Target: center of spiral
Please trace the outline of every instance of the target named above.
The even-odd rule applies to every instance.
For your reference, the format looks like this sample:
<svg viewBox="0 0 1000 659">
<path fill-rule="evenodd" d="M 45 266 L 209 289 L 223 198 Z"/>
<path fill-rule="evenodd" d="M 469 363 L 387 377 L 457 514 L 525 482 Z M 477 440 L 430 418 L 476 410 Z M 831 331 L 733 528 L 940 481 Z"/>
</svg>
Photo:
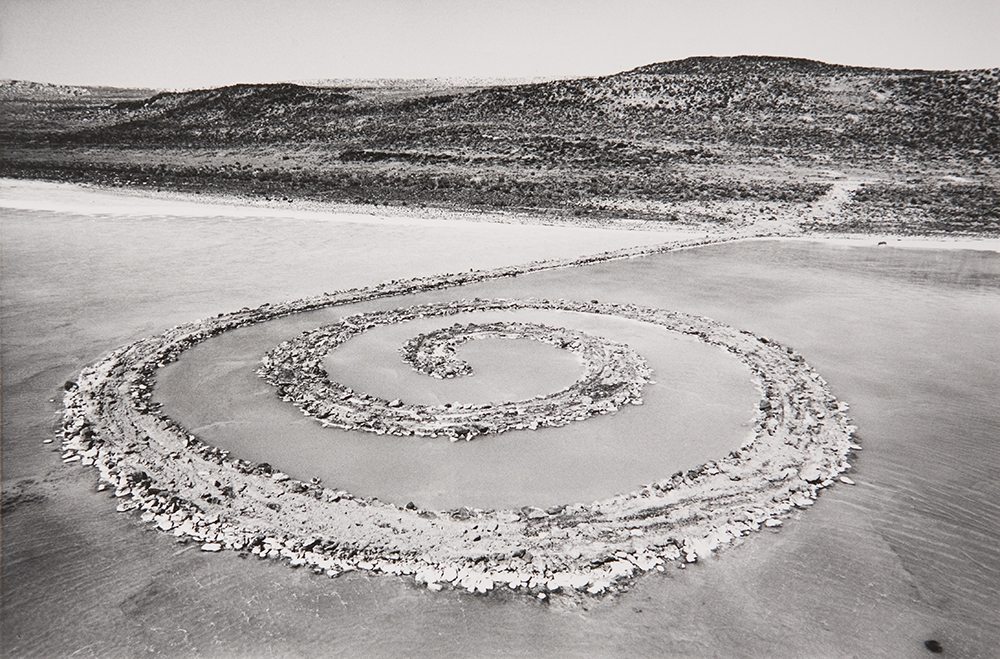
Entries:
<svg viewBox="0 0 1000 659">
<path fill-rule="evenodd" d="M 457 356 L 457 349 L 467 341 L 487 339 L 528 339 L 552 345 L 576 354 L 582 358 L 588 372 L 602 372 L 605 368 L 609 368 L 607 380 L 612 381 L 625 366 L 614 361 L 622 351 L 607 350 L 608 342 L 583 332 L 535 323 L 501 322 L 485 324 L 456 324 L 452 326 L 421 334 L 406 341 L 400 349 L 403 360 L 417 372 L 440 379 L 444 379 L 472 375 L 474 371 L 472 365 Z"/>
</svg>

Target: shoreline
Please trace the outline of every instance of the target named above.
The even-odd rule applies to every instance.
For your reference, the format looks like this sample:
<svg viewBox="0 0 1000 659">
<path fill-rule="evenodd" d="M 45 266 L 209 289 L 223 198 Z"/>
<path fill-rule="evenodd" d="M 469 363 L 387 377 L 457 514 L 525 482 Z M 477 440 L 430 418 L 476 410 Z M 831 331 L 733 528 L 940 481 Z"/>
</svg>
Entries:
<svg viewBox="0 0 1000 659">
<path fill-rule="evenodd" d="M 874 247 L 918 249 L 967 250 L 1000 252 L 1000 238 L 980 237 L 982 238 L 965 237 L 945 238 L 934 236 L 899 236 L 887 234 L 839 234 L 827 236 L 813 234 L 801 236 L 771 236 L 749 237 L 747 239 L 788 241 L 786 242 L 803 241 L 818 242 L 835 245 L 861 247 Z"/>
<path fill-rule="evenodd" d="M 213 194 L 199 195 L 176 192 L 158 192 L 84 184 L 0 177 L 0 208 L 74 213 L 143 216 L 177 215 L 187 217 L 273 217 L 375 224 L 446 226 L 459 222 L 552 227 L 557 228 L 639 232 L 690 237 L 703 236 L 730 239 L 809 241 L 848 246 L 878 246 L 921 249 L 961 249 L 1000 252 L 1000 237 L 958 235 L 954 237 L 914 235 L 806 232 L 786 222 L 776 227 L 773 222 L 731 228 L 690 224 L 669 224 L 655 220 L 536 217 L 526 213 L 511 213 L 431 208 L 300 202 L 286 204 Z"/>
<path fill-rule="evenodd" d="M 162 192 L 79 183 L 7 178 L 0 177 L 0 207 L 59 212 L 88 212 L 92 214 L 133 215 L 153 215 L 174 214 L 189 217 L 282 217 L 383 224 L 428 224 L 443 226 L 458 221 L 477 223 L 506 224 L 661 232 L 665 229 L 698 233 L 689 227 L 664 227 L 662 222 L 624 219 L 613 221 L 588 218 L 569 220 L 553 217 L 539 217 L 524 213 L 507 213 L 495 211 L 461 210 L 431 207 L 309 202 L 298 200 L 286 203 L 212 193 L 200 194 L 166 191 Z M 88 203 L 88 211 L 81 211 L 74 203 Z M 54 201 L 53 196 L 66 196 L 67 202 Z"/>
</svg>

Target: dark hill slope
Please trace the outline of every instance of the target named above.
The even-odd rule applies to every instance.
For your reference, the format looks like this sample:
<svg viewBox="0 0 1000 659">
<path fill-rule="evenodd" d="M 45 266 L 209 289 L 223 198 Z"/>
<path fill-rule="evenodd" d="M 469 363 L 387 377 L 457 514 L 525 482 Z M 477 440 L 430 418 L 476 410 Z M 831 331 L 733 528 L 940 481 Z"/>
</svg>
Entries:
<svg viewBox="0 0 1000 659">
<path fill-rule="evenodd" d="M 701 58 L 648 66 L 609 77 L 548 83 L 529 87 L 491 89 L 461 101 L 464 110 L 481 119 L 500 117 L 505 122 L 553 127 L 571 121 L 597 127 L 603 135 L 696 141 L 700 143 L 824 150 L 845 157 L 856 151 L 894 152 L 897 148 L 941 152 L 962 152 L 972 149 L 1000 153 L 1000 70 L 957 72 L 890 71 L 833 66 L 816 62 L 770 58 Z"/>
<path fill-rule="evenodd" d="M 239 146 L 244 142 L 311 139 L 339 145 L 354 141 L 353 147 L 424 146 L 437 149 L 483 146 L 481 133 L 502 130 L 522 148 L 534 149 L 518 136 L 533 138 L 541 134 L 585 133 L 598 139 L 633 140 L 637 138 L 706 144 L 821 150 L 846 157 L 857 151 L 893 152 L 898 149 L 943 152 L 1000 152 L 1000 70 L 955 72 L 899 71 L 845 67 L 789 58 L 740 57 L 736 58 L 698 58 L 651 65 L 608 77 L 485 89 L 478 92 L 435 96 L 393 102 L 367 101 L 347 90 L 300 87 L 296 85 L 242 85 L 181 93 L 159 94 L 145 101 L 115 104 L 94 118 L 96 127 L 67 136 L 73 140 L 135 144 L 167 140 L 191 146 L 206 142 Z"/>
<path fill-rule="evenodd" d="M 829 170 L 868 172 L 860 178 L 881 181 L 881 192 L 866 191 L 866 203 L 913 206 L 925 212 L 990 225 L 998 216 L 995 167 L 1000 151 L 1000 69 L 955 72 L 905 71 L 840 66 L 799 59 L 747 56 L 731 58 L 702 57 L 650 65 L 611 76 L 534 84 L 399 95 L 358 88 L 316 88 L 289 84 L 236 86 L 179 93 L 160 93 L 140 100 L 64 107 L 62 128 L 6 122 L 3 174 L 63 178 L 342 201 L 378 201 L 483 208 L 518 208 L 534 212 L 620 214 L 664 218 L 686 217 L 676 203 L 726 201 L 810 203 L 830 190 Z"/>
<path fill-rule="evenodd" d="M 607 93 L 622 104 L 645 107 L 644 119 L 660 116 L 671 123 L 670 111 L 697 116 L 703 125 L 713 121 L 713 128 L 728 142 L 803 147 L 819 145 L 826 149 L 863 148 L 889 151 L 897 148 L 959 152 L 975 149 L 997 153 L 1000 149 L 1000 69 L 958 72 L 906 71 L 835 66 L 819 62 L 781 58 L 743 57 L 726 59 L 703 58 L 653 65 L 606 79 Z"/>
<path fill-rule="evenodd" d="M 619 75 L 639 74 L 650 75 L 669 75 L 680 74 L 717 75 L 767 73 L 782 75 L 789 73 L 828 75 L 849 71 L 859 73 L 883 72 L 892 70 L 867 67 L 856 67 L 826 63 L 821 61 L 799 58 L 743 55 L 730 57 L 695 56 L 683 59 L 645 65 Z M 912 70 L 896 70 L 897 73 L 912 73 Z"/>
<path fill-rule="evenodd" d="M 78 136 L 85 137 L 90 133 L 101 140 L 160 141 L 181 135 L 215 141 L 298 139 L 302 136 L 301 127 L 321 122 L 326 116 L 351 98 L 348 94 L 329 89 L 307 87 L 291 84 L 276 84 L 258 85 L 241 84 L 221 88 L 178 93 L 159 93 L 147 99 L 117 103 L 100 113 L 98 120 L 108 125 L 94 131 L 84 131 Z"/>
</svg>

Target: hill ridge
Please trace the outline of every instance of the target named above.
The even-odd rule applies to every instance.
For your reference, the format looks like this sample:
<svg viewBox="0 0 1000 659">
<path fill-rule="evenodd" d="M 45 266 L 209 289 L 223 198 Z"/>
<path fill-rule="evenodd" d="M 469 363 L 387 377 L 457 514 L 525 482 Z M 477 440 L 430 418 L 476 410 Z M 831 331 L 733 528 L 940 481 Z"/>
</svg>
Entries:
<svg viewBox="0 0 1000 659">
<path fill-rule="evenodd" d="M 736 56 L 696 56 L 643 65 L 621 73 L 667 74 L 735 72 L 751 69 L 771 69 L 782 67 L 799 72 L 816 73 L 828 73 L 833 71 L 854 72 L 880 72 L 893 71 L 901 73 L 927 72 L 917 69 L 894 69 L 883 67 L 870 67 L 829 63 L 823 61 L 806 58 L 766 55 L 738 55 Z"/>
<path fill-rule="evenodd" d="M 841 177 L 883 182 L 882 188 L 853 186 L 835 194 L 839 207 L 893 208 L 880 221 L 898 225 L 897 217 L 919 216 L 923 225 L 977 227 L 1000 232 L 1000 69 L 947 72 L 861 68 L 785 57 L 739 56 L 726 58 L 698 57 L 649 65 L 610 76 L 475 88 L 314 87 L 295 83 L 243 83 L 212 89 L 144 94 L 117 92 L 74 98 L 2 98 L 3 175 L 238 192 L 270 198 L 305 198 L 354 203 L 427 204 L 478 210 L 520 209 L 533 213 L 610 216 L 617 214 L 665 220 L 711 215 L 711 204 L 726 203 L 743 209 L 776 202 L 805 217 Z"/>
</svg>

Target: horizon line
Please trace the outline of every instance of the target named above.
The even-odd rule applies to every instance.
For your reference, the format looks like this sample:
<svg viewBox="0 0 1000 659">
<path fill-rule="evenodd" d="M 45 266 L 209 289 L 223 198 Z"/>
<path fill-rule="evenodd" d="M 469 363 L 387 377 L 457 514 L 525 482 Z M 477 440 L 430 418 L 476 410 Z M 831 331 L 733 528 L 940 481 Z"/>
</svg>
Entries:
<svg viewBox="0 0 1000 659">
<path fill-rule="evenodd" d="M 735 60 L 744 59 L 783 60 L 821 64 L 825 66 L 859 70 L 904 72 L 909 73 L 954 73 L 999 70 L 1000 66 L 977 68 L 943 69 L 900 68 L 836 63 L 805 57 L 781 55 L 741 54 L 737 55 L 694 55 L 676 59 L 656 61 L 605 74 L 583 74 L 520 76 L 456 76 L 384 77 L 363 76 L 355 77 L 299 78 L 230 82 L 207 86 L 123 86 L 111 84 L 65 83 L 36 79 L 10 78 L 0 78 L 0 84 L 23 83 L 53 87 L 88 89 L 97 89 L 101 88 L 181 93 L 191 91 L 218 89 L 242 85 L 264 85 L 293 84 L 302 86 L 325 87 L 339 86 L 329 83 L 366 83 L 376 89 L 375 83 L 440 83 L 448 87 L 473 86 L 512 86 L 536 84 L 551 82 L 596 79 L 637 72 L 643 69 L 665 64 L 685 62 L 691 60 Z"/>
</svg>

